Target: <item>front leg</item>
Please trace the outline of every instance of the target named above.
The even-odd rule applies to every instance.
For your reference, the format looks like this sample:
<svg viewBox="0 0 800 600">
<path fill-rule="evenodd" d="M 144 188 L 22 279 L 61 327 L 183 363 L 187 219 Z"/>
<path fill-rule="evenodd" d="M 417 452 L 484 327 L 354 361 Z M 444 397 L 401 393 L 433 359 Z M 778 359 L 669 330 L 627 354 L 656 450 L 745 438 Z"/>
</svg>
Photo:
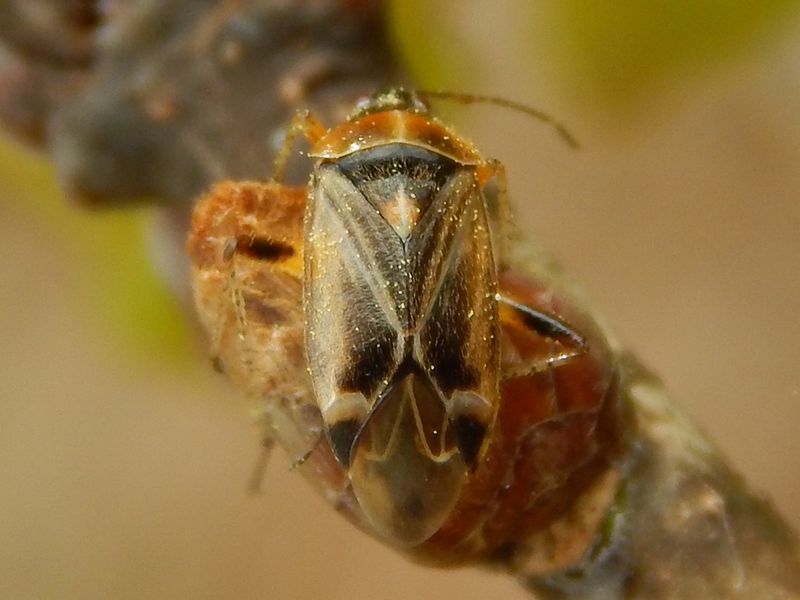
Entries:
<svg viewBox="0 0 800 600">
<path fill-rule="evenodd" d="M 281 182 L 291 151 L 294 141 L 299 133 L 302 133 L 311 145 L 315 143 L 325 134 L 326 130 L 322 123 L 307 110 L 299 110 L 292 119 L 287 129 L 286 134 L 280 148 L 277 153 L 275 158 L 273 172 L 272 181 L 277 183 Z"/>
<path fill-rule="evenodd" d="M 264 431 L 261 443 L 261 450 L 252 471 L 247 488 L 250 495 L 260 495 L 263 491 L 263 483 L 269 459 L 275 444 L 275 439 L 270 425 L 265 423 Z"/>
</svg>

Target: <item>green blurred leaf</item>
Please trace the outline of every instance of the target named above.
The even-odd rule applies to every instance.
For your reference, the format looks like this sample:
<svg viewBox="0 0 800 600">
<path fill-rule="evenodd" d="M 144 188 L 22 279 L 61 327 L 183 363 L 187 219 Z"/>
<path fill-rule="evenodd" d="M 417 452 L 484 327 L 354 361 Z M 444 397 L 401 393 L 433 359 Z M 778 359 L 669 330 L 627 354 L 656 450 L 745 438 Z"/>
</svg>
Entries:
<svg viewBox="0 0 800 600">
<path fill-rule="evenodd" d="M 470 52 L 478 51 L 462 39 L 454 21 L 447 16 L 447 8 L 452 6 L 447 2 L 427 2 L 423 0 L 393 0 L 388 3 L 388 21 L 391 35 L 395 45 L 402 56 L 414 82 L 421 88 L 439 89 L 456 91 L 465 89 L 464 82 L 475 76 L 469 66 L 475 62 L 469 59 Z"/>
<path fill-rule="evenodd" d="M 613 106 L 627 106 L 660 89 L 664 84 L 685 73 L 715 67 L 753 51 L 768 36 L 780 30 L 790 13 L 797 11 L 797 3 L 791 0 L 620 0 L 613 2 L 599 2 L 591 0 L 545 0 L 535 18 L 549 21 L 546 28 L 541 22 L 532 23 L 530 30 L 550 32 L 546 41 L 559 64 L 557 69 L 566 76 L 568 84 L 580 93 L 591 95 L 593 101 L 602 100 Z"/>
</svg>

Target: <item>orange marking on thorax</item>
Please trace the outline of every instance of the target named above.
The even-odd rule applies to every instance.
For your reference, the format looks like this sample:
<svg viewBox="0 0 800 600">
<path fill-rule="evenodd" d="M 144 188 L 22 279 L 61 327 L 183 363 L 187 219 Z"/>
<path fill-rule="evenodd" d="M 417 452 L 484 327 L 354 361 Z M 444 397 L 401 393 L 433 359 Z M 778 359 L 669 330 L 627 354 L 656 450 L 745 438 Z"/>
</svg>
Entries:
<svg viewBox="0 0 800 600">
<path fill-rule="evenodd" d="M 406 111 L 392 110 L 368 114 L 342 124 L 331 129 L 312 146 L 309 155 L 321 159 L 335 159 L 363 150 L 393 143 L 404 143 L 417 146 L 445 156 L 461 164 L 468 165 L 484 165 L 485 160 L 470 142 L 456 135 L 436 120 L 428 116 Z"/>
</svg>

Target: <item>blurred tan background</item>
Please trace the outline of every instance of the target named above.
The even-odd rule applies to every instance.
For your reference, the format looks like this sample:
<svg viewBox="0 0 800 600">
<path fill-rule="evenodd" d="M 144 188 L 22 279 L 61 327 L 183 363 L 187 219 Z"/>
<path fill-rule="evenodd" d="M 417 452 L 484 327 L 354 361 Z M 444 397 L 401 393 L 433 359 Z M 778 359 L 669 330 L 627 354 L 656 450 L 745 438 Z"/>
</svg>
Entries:
<svg viewBox="0 0 800 600">
<path fill-rule="evenodd" d="M 508 577 L 474 571 L 436 572 L 411 565 L 344 524 L 293 474 L 279 451 L 270 464 L 263 497 L 247 496 L 245 487 L 258 455 L 258 432 L 249 419 L 247 406 L 208 366 L 201 349 L 187 357 L 173 308 L 130 310 L 140 294 L 159 291 L 140 274 L 147 255 L 137 255 L 118 266 L 116 240 L 130 243 L 147 215 L 81 214 L 57 197 L 47 167 L 5 143 L 0 159 L 0 579 L 0 599 L 247 599 L 460 598 L 528 598 Z M 574 48 L 554 42 L 546 2 L 538 15 L 526 2 L 442 3 L 447 21 L 437 24 L 476 60 L 470 88 L 536 104 L 569 122 L 584 148 L 571 153 L 550 130 L 521 116 L 486 107 L 458 112 L 462 131 L 506 165 L 520 220 L 560 259 L 621 336 L 657 372 L 755 488 L 767 493 L 795 528 L 800 525 L 800 20 L 793 16 L 723 57 L 675 69 L 647 87 L 631 89 L 630 102 L 594 95 L 557 71 Z"/>
</svg>

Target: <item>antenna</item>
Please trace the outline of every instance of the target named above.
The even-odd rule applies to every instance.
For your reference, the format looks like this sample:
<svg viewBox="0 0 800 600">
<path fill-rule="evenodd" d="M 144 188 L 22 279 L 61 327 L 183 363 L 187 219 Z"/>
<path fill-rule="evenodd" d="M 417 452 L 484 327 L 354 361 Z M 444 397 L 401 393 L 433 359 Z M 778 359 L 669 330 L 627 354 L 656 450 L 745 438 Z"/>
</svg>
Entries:
<svg viewBox="0 0 800 600">
<path fill-rule="evenodd" d="M 493 96 L 440 91 L 415 91 L 416 95 L 424 99 L 444 99 L 463 104 L 486 103 L 508 108 L 531 116 L 554 127 L 563 140 L 573 149 L 581 148 L 578 142 L 566 127 L 552 116 L 548 114 L 524 104 L 502 98 Z"/>
</svg>

